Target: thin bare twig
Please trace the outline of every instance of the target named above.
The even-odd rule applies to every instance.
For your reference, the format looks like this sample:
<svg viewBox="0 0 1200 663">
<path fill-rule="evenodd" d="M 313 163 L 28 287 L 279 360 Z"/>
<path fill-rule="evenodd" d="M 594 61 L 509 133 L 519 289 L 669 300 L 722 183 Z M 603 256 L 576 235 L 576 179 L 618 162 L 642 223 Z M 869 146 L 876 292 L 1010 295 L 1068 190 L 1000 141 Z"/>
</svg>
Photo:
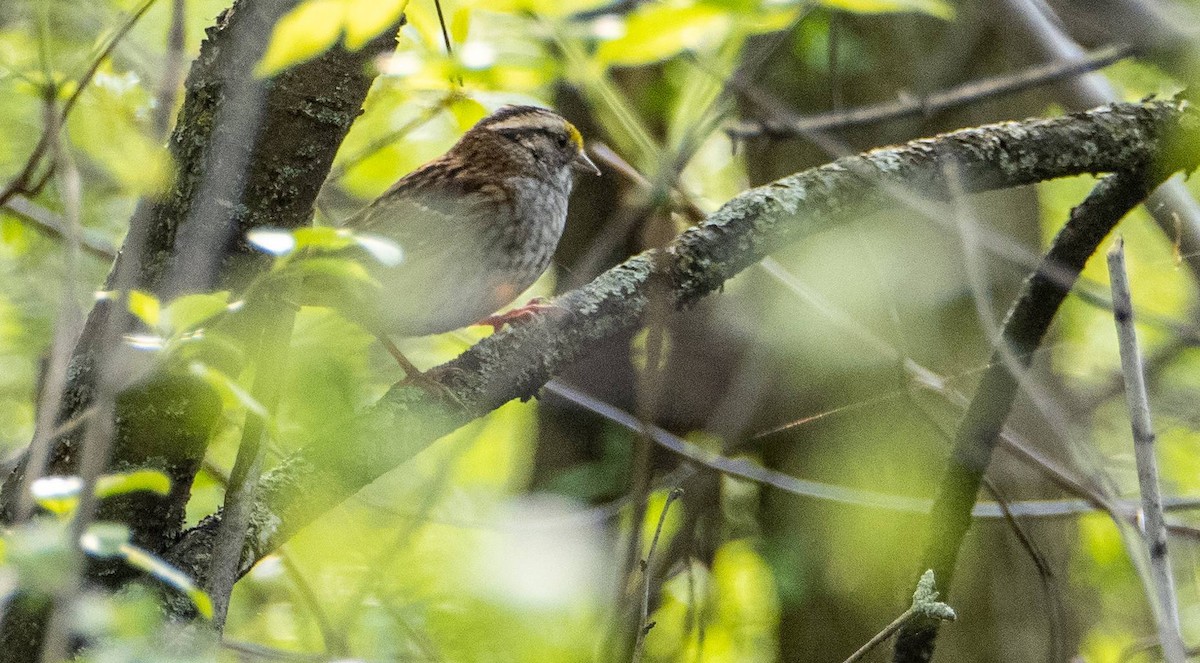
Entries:
<svg viewBox="0 0 1200 663">
<path fill-rule="evenodd" d="M 1145 521 L 1144 536 L 1149 552 L 1149 562 L 1155 606 L 1154 614 L 1164 657 L 1169 663 L 1182 663 L 1186 656 L 1179 628 L 1177 602 L 1167 549 L 1168 545 L 1167 531 L 1164 522 L 1155 451 L 1155 440 L 1141 355 L 1133 322 L 1132 300 L 1124 260 L 1123 240 L 1118 237 L 1107 256 L 1113 299 L 1114 313 L 1132 430 L 1136 463 Z"/>
<path fill-rule="evenodd" d="M 1168 238 L 1176 236 L 1186 263 L 1195 277 L 1200 277 L 1200 205 L 1185 185 L 1178 174 L 1150 195 L 1145 207 Z M 1063 28 L 1063 22 L 1046 2 L 1035 0 L 1007 0 L 995 3 L 997 13 L 1006 13 L 1013 27 L 1028 34 L 1044 54 L 1061 62 L 1072 61 L 1084 55 L 1085 51 Z M 1062 101 L 1071 110 L 1079 110 L 1097 105 L 1118 102 L 1123 96 L 1101 72 L 1093 72 L 1070 80 L 1069 92 Z"/>
<path fill-rule="evenodd" d="M 876 151 L 799 174 L 738 196 L 700 225 L 685 232 L 664 251 L 652 251 L 624 262 L 582 289 L 564 294 L 556 302 L 573 313 L 568 320 L 546 317 L 487 338 L 447 365 L 446 383 L 471 404 L 465 412 L 446 412 L 402 386 L 391 391 L 363 415 L 394 439 L 401 435 L 404 444 L 361 444 L 333 455 L 308 447 L 297 453 L 296 459 L 321 458 L 321 463 L 292 462 L 281 468 L 277 477 L 303 478 L 313 476 L 315 467 L 355 467 L 357 481 L 320 494 L 284 488 L 270 497 L 266 505 L 284 524 L 256 538 L 255 558 L 273 549 L 312 517 L 344 498 L 363 481 L 412 457 L 435 438 L 516 397 L 530 395 L 599 340 L 635 329 L 644 313 L 651 279 L 668 276 L 679 307 L 691 305 L 776 247 L 845 220 L 843 213 L 879 209 L 886 199 L 878 184 L 902 182 L 934 195 L 944 191 L 935 159 L 951 155 L 963 164 L 967 191 L 979 191 L 1038 181 L 1070 172 L 1105 172 L 1143 162 L 1165 143 L 1162 133 L 1178 125 L 1178 118 L 1192 111 L 1164 102 L 1145 102 L 1050 120 L 1003 124 L 957 132 L 903 147 Z M 174 547 L 169 557 L 182 563 L 208 553 L 212 523 L 189 530 Z M 1053 156 L 1044 153 L 1046 144 L 1062 133 L 1066 139 L 1053 141 Z M 999 169 L 996 164 L 1021 162 L 1021 169 Z M 1107 119 L 1100 131 L 1093 125 L 1099 117 Z M 859 174 L 870 166 L 874 175 Z M 433 410 L 437 418 L 423 416 Z"/>
<path fill-rule="evenodd" d="M 136 9 L 117 30 L 93 60 L 78 81 L 72 94 L 64 103 L 60 111 L 56 122 L 47 122 L 38 141 L 22 169 L 0 192 L 0 206 L 4 205 L 17 194 L 36 195 L 44 186 L 53 172 L 54 164 L 36 181 L 32 181 L 35 174 L 43 159 L 56 141 L 55 135 L 65 125 L 71 111 L 84 91 L 88 87 L 104 60 L 108 58 L 116 47 L 136 24 L 156 0 L 144 0 L 143 4 Z M 47 93 L 52 99 L 57 93 L 58 86 L 47 80 L 45 84 Z"/>
<path fill-rule="evenodd" d="M 746 121 L 728 128 L 727 133 L 736 140 L 759 136 L 780 137 L 807 136 L 813 133 L 828 132 L 915 116 L 930 116 L 949 109 L 1004 95 L 1016 93 L 1103 68 L 1135 54 L 1130 46 L 1119 45 L 1102 49 L 1074 58 L 1037 65 L 1014 73 L 983 78 L 920 97 L 904 95 L 893 101 L 801 117 L 787 122 L 769 121 Z"/>
<path fill-rule="evenodd" d="M 1165 179 L 1168 172 L 1136 170 L 1116 174 L 1103 179 L 1080 205 L 1073 209 L 1064 229 L 1057 235 L 1038 270 L 1031 274 L 1004 321 L 1002 336 L 956 434 L 954 450 L 942 480 L 932 516 L 939 536 L 930 540 L 923 563 L 936 572 L 943 587 L 950 586 L 960 546 L 971 521 L 970 515 L 984 472 L 988 466 L 1021 383 L 1011 368 L 1025 369 L 1070 289 L 1070 283 L 1048 276 L 1045 269 L 1050 265 L 1076 276 L 1113 226 Z M 937 623 L 919 620 L 906 625 L 895 645 L 894 660 L 898 662 L 925 662 L 931 658 L 937 631 Z"/>
<path fill-rule="evenodd" d="M 842 504 L 900 512 L 926 514 L 934 506 L 931 500 L 893 495 L 802 479 L 738 458 L 732 458 L 708 451 L 657 426 L 647 427 L 633 415 L 558 381 L 546 384 L 546 391 L 635 433 L 645 430 L 655 443 L 691 463 L 740 480 L 758 483 L 789 494 Z M 1007 502 L 1007 511 L 1014 517 L 1061 518 L 1104 510 L 1115 519 L 1136 520 L 1136 503 L 1110 499 L 1089 489 L 1051 461 L 1036 453 L 1014 436 L 1005 433 L 1004 448 L 1043 472 L 1062 489 L 1081 498 L 1074 500 L 1020 500 Z M 972 518 L 991 519 L 1005 518 L 1005 512 L 996 503 L 978 503 L 972 510 Z M 1164 501 L 1168 510 L 1192 510 L 1200 508 L 1200 497 L 1174 497 Z M 686 475 L 677 480 L 681 483 L 687 479 Z"/>
<path fill-rule="evenodd" d="M 924 617 L 928 619 L 953 621 L 957 616 L 950 606 L 937 600 L 939 594 L 934 588 L 934 572 L 928 569 L 921 577 L 911 605 L 908 609 L 845 660 L 845 663 L 854 663 L 860 660 L 875 647 L 887 639 L 915 617 Z"/>
<path fill-rule="evenodd" d="M 25 197 L 18 195 L 8 200 L 3 207 L 17 217 L 42 234 L 58 239 L 69 239 L 71 232 L 68 221 L 49 209 Z M 101 260 L 110 261 L 116 257 L 116 248 L 105 239 L 89 232 L 83 228 L 78 229 L 78 240 L 83 251 Z"/>
<path fill-rule="evenodd" d="M 654 626 L 654 622 L 649 621 L 649 611 L 651 587 L 651 570 L 654 556 L 669 509 L 672 503 L 683 495 L 683 489 L 675 488 L 668 493 L 658 520 L 656 527 L 646 558 L 642 560 L 641 567 L 643 578 L 643 592 L 639 624 L 632 657 L 632 663 L 640 663 L 644 650 L 645 637 Z M 638 523 L 634 523 L 633 527 L 639 527 Z"/>
<path fill-rule="evenodd" d="M 323 607 L 320 599 L 316 594 L 312 587 L 286 550 L 281 550 L 279 557 L 286 574 L 315 620 L 322 637 L 326 653 L 338 655 L 346 655 L 349 651 L 341 632 L 334 629 L 329 617 Z"/>
</svg>

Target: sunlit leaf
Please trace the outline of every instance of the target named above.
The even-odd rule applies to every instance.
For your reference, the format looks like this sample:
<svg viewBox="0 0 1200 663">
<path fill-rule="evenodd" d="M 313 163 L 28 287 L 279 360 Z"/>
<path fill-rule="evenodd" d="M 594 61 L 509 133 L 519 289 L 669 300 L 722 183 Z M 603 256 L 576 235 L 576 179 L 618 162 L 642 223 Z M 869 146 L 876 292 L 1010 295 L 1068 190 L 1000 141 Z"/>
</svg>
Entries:
<svg viewBox="0 0 1200 663">
<path fill-rule="evenodd" d="M 121 545 L 121 553 L 126 563 L 133 567 L 149 573 L 164 583 L 189 597 L 201 615 L 210 620 L 212 616 L 212 606 L 210 597 L 187 575 L 165 561 L 149 552 L 130 544 Z"/>
<path fill-rule="evenodd" d="M 206 618 L 212 618 L 212 606 L 210 597 L 195 584 L 193 580 L 181 571 L 155 555 L 130 543 L 130 531 L 128 527 L 118 523 L 101 522 L 92 524 L 80 538 L 80 546 L 90 555 L 101 558 L 121 558 L 130 566 L 150 574 L 164 583 L 190 598 L 200 614 Z"/>
<path fill-rule="evenodd" d="M 98 497 L 105 498 L 140 491 L 147 491 L 156 493 L 160 495 L 167 495 L 170 490 L 170 478 L 159 470 L 145 469 L 126 473 L 110 474 L 102 476 L 96 482 L 96 493 Z"/>
<path fill-rule="evenodd" d="M 355 50 L 361 48 L 370 40 L 397 22 L 409 0 L 346 0 L 345 13 L 345 42 L 348 49 Z"/>
<path fill-rule="evenodd" d="M 352 234 L 348 229 L 327 227 L 303 227 L 292 231 L 297 248 L 312 248 L 332 251 L 347 248 L 355 244 Z"/>
<path fill-rule="evenodd" d="M 698 5 L 683 8 L 653 3 L 645 5 L 626 20 L 624 35 L 616 39 L 602 42 L 596 52 L 596 60 L 611 65 L 640 65 L 664 60 L 686 50 L 707 49 L 719 44 L 732 25 L 733 18 L 731 14 L 710 6 Z"/>
<path fill-rule="evenodd" d="M 173 351 L 173 358 L 179 361 L 181 366 L 190 366 L 192 362 L 199 362 L 229 375 L 237 375 L 243 370 L 246 364 L 245 352 L 240 344 L 221 334 L 197 332 L 180 337 L 176 342 Z"/>
<path fill-rule="evenodd" d="M 952 20 L 955 15 L 954 6 L 945 0 L 821 0 L 821 4 L 830 7 L 856 13 L 884 13 L 913 12 L 922 13 L 946 20 Z"/>
<path fill-rule="evenodd" d="M 471 13 L 470 8 L 462 7 L 453 12 L 450 17 L 447 28 L 453 42 L 461 44 L 467 40 L 470 27 Z"/>
<path fill-rule="evenodd" d="M 286 255 L 296 248 L 296 240 L 292 233 L 286 230 L 267 228 L 258 228 L 248 232 L 246 236 L 249 243 L 256 248 L 268 254 L 278 256 Z"/>
<path fill-rule="evenodd" d="M 129 292 L 128 301 L 129 311 L 151 328 L 157 329 L 160 321 L 161 309 L 158 299 L 152 294 L 137 290 Z"/>
<path fill-rule="evenodd" d="M 559 17 L 592 10 L 612 4 L 612 0 L 486 0 L 486 5 L 489 10 L 499 12 L 527 12 L 547 17 Z"/>
<path fill-rule="evenodd" d="M 340 286 L 355 288 L 365 286 L 374 286 L 378 284 L 359 262 L 348 258 L 311 258 L 299 262 L 291 268 L 301 275 L 315 287 L 335 287 Z"/>
<path fill-rule="evenodd" d="M 104 558 L 123 556 L 122 547 L 129 542 L 131 533 L 128 527 L 120 523 L 106 522 L 98 522 L 90 525 L 80 538 L 80 545 L 84 551 L 95 557 Z"/>
<path fill-rule="evenodd" d="M 241 406 L 260 417 L 267 418 L 269 414 L 268 410 L 237 382 L 221 371 L 199 362 L 193 362 L 189 368 L 190 372 L 210 385 L 221 397 L 224 404 L 228 407 L 234 407 Z"/>
<path fill-rule="evenodd" d="M 341 0 L 308 0 L 283 16 L 276 24 L 266 52 L 256 68 L 256 74 L 263 77 L 271 76 L 287 68 L 316 56 L 333 46 L 342 34 L 345 8 Z"/>
<path fill-rule="evenodd" d="M 403 252 L 400 246 L 394 241 L 388 238 L 367 233 L 355 233 L 353 237 L 356 243 L 365 250 L 382 265 L 393 266 L 400 264 L 403 260 Z"/>
<path fill-rule="evenodd" d="M 459 126 L 464 130 L 469 129 L 481 119 L 488 114 L 488 109 L 477 100 L 467 97 L 460 97 L 452 100 L 447 108 L 453 115 L 457 121 Z"/>
<path fill-rule="evenodd" d="M 145 119 L 153 100 L 152 94 L 135 71 L 121 70 L 106 60 L 97 70 L 90 86 L 85 89 L 77 109 L 69 116 L 67 126 L 73 147 L 88 157 L 91 163 L 102 170 L 123 189 L 134 194 L 148 194 L 160 192 L 170 180 L 171 173 L 169 156 L 161 141 L 147 131 Z M 113 145 L 121 145 L 120 157 L 113 156 Z"/>
<path fill-rule="evenodd" d="M 230 294 L 227 290 L 213 293 L 201 293 L 185 295 L 172 300 L 162 313 L 161 318 L 163 327 L 177 333 L 195 328 L 219 314 L 229 310 L 229 298 Z"/>
<path fill-rule="evenodd" d="M 78 503 L 79 494 L 83 487 L 83 480 L 77 476 L 47 476 L 36 480 L 30 488 L 31 494 L 38 505 L 47 510 L 58 515 L 62 515 L 72 512 Z"/>
<path fill-rule="evenodd" d="M 161 350 L 166 347 L 166 339 L 160 336 L 152 334 L 129 334 L 122 337 L 125 344 L 135 349 L 154 351 Z"/>
</svg>

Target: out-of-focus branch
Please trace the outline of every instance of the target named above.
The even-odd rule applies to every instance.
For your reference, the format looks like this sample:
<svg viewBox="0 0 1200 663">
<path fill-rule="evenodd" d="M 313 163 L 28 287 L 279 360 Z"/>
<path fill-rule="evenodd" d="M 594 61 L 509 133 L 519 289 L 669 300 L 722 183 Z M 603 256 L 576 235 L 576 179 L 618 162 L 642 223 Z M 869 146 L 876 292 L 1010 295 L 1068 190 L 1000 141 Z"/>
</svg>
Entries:
<svg viewBox="0 0 1200 663">
<path fill-rule="evenodd" d="M 1164 233 L 1180 245 L 1180 253 L 1195 278 L 1200 278 L 1200 205 L 1183 184 L 1182 179 L 1176 176 L 1150 195 L 1146 207 Z M 1006 0 L 998 5 L 1002 14 L 1007 16 L 1016 29 L 1026 31 L 1047 55 L 1060 61 L 1076 60 L 1084 54 L 1084 49 L 1063 30 L 1062 24 L 1045 3 L 1034 0 Z M 1098 72 L 1092 72 L 1070 81 L 1068 96 L 1063 101 L 1068 108 L 1077 110 L 1119 101 L 1121 96 L 1105 76 Z M 1147 49 L 1159 45 L 1158 52 L 1162 54 L 1162 45 L 1148 44 Z M 1175 43 L 1181 38 L 1176 34 Z M 1193 45 L 1189 52 L 1196 52 Z"/>
<path fill-rule="evenodd" d="M 21 196 L 14 196 L 3 207 L 42 234 L 59 239 L 63 239 L 69 236 L 70 230 L 66 221 L 53 211 L 31 200 Z M 106 240 L 82 228 L 79 234 L 80 248 L 85 252 L 101 260 L 112 261 L 116 256 L 116 249 Z"/>
<path fill-rule="evenodd" d="M 82 94 L 88 87 L 102 64 L 112 53 L 116 47 L 132 29 L 156 0 L 145 0 L 142 4 L 130 14 L 92 61 L 77 82 L 74 90 L 64 103 L 55 120 L 46 123 L 37 143 L 21 170 L 0 192 L 0 205 L 4 205 L 18 194 L 34 195 L 39 192 L 49 179 L 54 165 L 50 164 L 46 172 L 35 179 L 36 172 L 58 138 L 54 135 L 66 124 L 67 118 Z M 45 81 L 47 98 L 53 98 L 55 92 L 54 85 L 49 81 Z"/>
<path fill-rule="evenodd" d="M 513 399 L 532 397 L 548 380 L 604 340 L 637 327 L 646 308 L 653 283 L 666 287 L 677 307 L 685 308 L 720 288 L 726 280 L 785 243 L 886 207 L 892 187 L 900 186 L 944 200 L 949 194 L 943 175 L 946 161 L 956 162 L 963 191 L 972 192 L 1011 187 L 1074 174 L 1117 171 L 1147 163 L 1166 150 L 1173 133 L 1196 116 L 1184 103 L 1151 102 L 1119 105 L 1067 117 L 979 127 L 846 158 L 743 193 L 663 249 L 648 251 L 609 270 L 591 283 L 555 299 L 564 314 L 544 316 L 483 340 L 435 373 L 466 407 L 453 411 L 421 390 L 399 384 L 354 422 L 346 422 L 345 437 L 357 443 L 308 447 L 290 457 L 263 479 L 257 522 L 262 529 L 248 536 L 247 562 L 259 559 L 327 509 L 428 446 L 435 439 Z M 201 574 L 218 518 L 213 517 L 191 530 L 167 555 L 189 572 Z"/>
<path fill-rule="evenodd" d="M 1014 73 L 984 78 L 920 97 L 904 96 L 890 102 L 795 118 L 791 121 L 744 121 L 725 130 L 732 138 L 741 139 L 759 136 L 778 137 L 808 136 L 814 133 L 834 131 L 908 117 L 933 115 L 951 108 L 970 104 L 998 96 L 1019 92 L 1097 70 L 1134 55 L 1133 49 L 1120 44 L 1066 60 L 1037 65 Z"/>
<path fill-rule="evenodd" d="M 1038 269 L 1030 276 L 1004 322 L 1000 342 L 957 431 L 953 449 L 932 515 L 930 540 L 921 567 L 933 569 L 945 590 L 949 590 L 961 544 L 971 523 L 971 512 L 983 477 L 1020 386 L 1014 371 L 1025 370 L 1078 273 L 1112 227 L 1169 175 L 1168 171 L 1139 168 L 1113 175 L 1102 181 L 1081 205 L 1073 209 L 1065 227 L 1060 231 Z M 893 658 L 898 663 L 927 662 L 932 656 L 938 626 L 935 621 L 919 620 L 907 624 L 897 640 Z"/>
<path fill-rule="evenodd" d="M 111 290 L 141 289 L 164 299 L 189 291 L 208 291 L 220 285 L 233 288 L 270 263 L 239 240 L 247 230 L 258 226 L 299 227 L 310 222 L 313 202 L 341 142 L 357 115 L 373 80 L 375 58 L 395 47 L 395 30 L 386 30 L 355 52 L 337 46 L 266 81 L 252 72 L 266 48 L 274 23 L 300 0 L 239 0 L 218 17 L 188 75 L 182 107 L 169 145 L 176 168 L 170 191 L 140 204 L 106 285 Z M 91 416 L 85 429 L 47 437 L 55 445 L 48 452 L 47 474 L 80 473 L 80 459 L 88 456 L 87 432 L 102 418 L 110 427 L 111 455 L 106 445 L 97 465 L 161 469 L 172 480 L 169 495 L 133 494 L 105 500 L 99 506 L 99 517 L 128 524 L 135 544 L 157 554 L 179 535 L 192 480 L 203 459 L 210 431 L 220 412 L 220 398 L 209 385 L 189 375 L 156 371 L 153 362 L 119 342 L 134 324 L 119 301 L 105 300 L 94 306 L 74 351 L 62 408 L 51 421 L 74 421 L 97 400 L 97 386 L 105 375 L 115 376 L 110 392 L 116 399 L 114 416 Z M 30 600 L 7 612 L 0 630 L 0 661 L 26 661 L 37 651 L 45 602 Z M 23 459 L 0 489 L 0 522 L 11 522 L 30 463 Z M 114 564 L 94 570 L 88 581 L 121 584 L 132 571 Z"/>
</svg>

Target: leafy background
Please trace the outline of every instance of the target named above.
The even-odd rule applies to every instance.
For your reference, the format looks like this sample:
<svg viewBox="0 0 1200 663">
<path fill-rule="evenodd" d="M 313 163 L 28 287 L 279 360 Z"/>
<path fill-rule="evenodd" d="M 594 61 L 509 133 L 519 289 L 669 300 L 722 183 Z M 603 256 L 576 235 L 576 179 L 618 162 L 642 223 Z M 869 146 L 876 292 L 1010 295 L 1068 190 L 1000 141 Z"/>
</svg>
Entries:
<svg viewBox="0 0 1200 663">
<path fill-rule="evenodd" d="M 267 76 L 342 41 L 358 47 L 406 10 L 409 20 L 342 149 L 318 202 L 317 224 L 334 225 L 408 171 L 440 153 L 479 118 L 506 102 L 556 106 L 649 182 L 641 187 L 606 162 L 603 179 L 581 182 L 556 265 L 530 294 L 546 294 L 582 283 L 631 252 L 657 245 L 691 223 L 680 198 L 707 212 L 744 188 L 831 158 L 803 139 L 732 141 L 723 128 L 763 109 L 747 100 L 765 92 L 796 114 L 879 101 L 1037 62 L 1037 55 L 981 17 L 978 5 L 936 0 L 662 0 L 611 13 L 600 0 L 449 0 L 443 4 L 454 53 L 447 54 L 432 1 L 305 0 L 280 23 L 258 71 Z M 630 412 L 651 405 L 659 424 L 712 451 L 725 450 L 809 480 L 909 497 L 931 498 L 960 409 L 951 400 L 919 385 L 905 359 L 936 370 L 952 389 L 968 394 L 988 355 L 988 340 L 1026 270 L 1094 181 L 1080 178 L 960 201 L 959 219 L 932 219 L 901 206 L 798 243 L 730 282 L 721 295 L 668 323 L 660 384 L 646 386 L 647 335 L 621 339 L 563 378 Z M 641 590 L 637 574 L 623 576 L 623 550 L 634 526 L 648 546 L 671 484 L 659 482 L 640 522 L 629 500 L 636 434 L 556 397 L 506 406 L 444 439 L 312 524 L 236 586 L 222 657 L 301 653 L 366 660 L 591 660 L 611 656 L 623 607 Z M 907 606 L 924 537 L 922 517 L 798 496 L 709 473 L 666 516 L 659 552 L 667 558 L 645 656 L 662 661 L 840 660 Z M 1104 515 L 1024 522 L 1041 555 L 1042 571 L 1003 520 L 977 520 L 949 600 L 961 616 L 939 643 L 945 660 L 1038 660 L 1064 651 L 1090 661 L 1113 661 L 1154 627 L 1119 529 Z M 138 197 L 163 189 L 172 171 L 156 125 L 171 2 L 157 0 L 101 66 L 66 123 L 64 145 L 82 176 L 81 224 L 87 236 L 118 246 Z M 1122 394 L 1108 388 L 1119 366 L 1110 313 L 1084 296 L 1069 299 L 1035 367 L 1044 395 L 1020 408 L 1011 426 L 1041 449 L 1134 496 L 1136 479 Z M 76 330 L 109 268 L 88 254 L 69 260 L 62 239 L 45 235 L 19 213 L 0 209 L 0 448 L 13 455 L 32 438 L 40 366 L 56 329 Z M 0 171 L 5 181 L 21 169 L 41 134 L 44 82 L 78 80 L 114 31 L 141 2 L 18 0 L 0 5 Z M 1140 210 L 1122 223 L 1146 352 L 1163 360 L 1152 385 L 1166 492 L 1185 496 L 1198 490 L 1197 355 L 1170 324 L 1192 321 L 1197 293 L 1172 244 Z M 370 335 L 327 309 L 299 312 L 281 405 L 272 413 L 272 460 L 308 443 L 347 444 L 340 426 L 402 375 Z M 204 658 L 208 649 L 177 645 L 187 636 L 161 623 L 149 592 L 135 588 L 114 597 L 95 596 L 78 617 L 78 627 L 106 639 L 88 658 L 108 661 Z M 842 150 L 855 151 L 985 121 L 1059 113 L 1052 87 L 944 113 L 841 132 Z M 219 508 L 244 417 L 251 374 L 215 374 L 226 396 L 223 420 L 188 507 L 190 523 Z M 54 573 L 54 545 L 6 537 L 0 592 Z M 1104 70 L 1130 100 L 1177 91 L 1180 85 L 1155 67 L 1127 60 Z M 1002 456 L 989 474 L 1007 499 L 1065 498 L 1027 466 Z M 1193 543 L 1175 546 L 1185 641 L 1200 638 Z M 488 331 L 471 329 L 401 344 L 420 367 L 450 359 Z M 224 1 L 185 2 L 187 62 Z M 50 213 L 63 213 L 62 181 L 54 178 L 33 202 Z M 1092 261 L 1082 291 L 1105 293 L 1106 271 Z M 656 453 L 650 469 L 667 478 L 679 460 Z M 755 435 L 818 414 L 784 432 Z M 143 319 L 167 303 L 144 302 Z M 969 235 L 985 250 L 963 251 Z"/>
</svg>

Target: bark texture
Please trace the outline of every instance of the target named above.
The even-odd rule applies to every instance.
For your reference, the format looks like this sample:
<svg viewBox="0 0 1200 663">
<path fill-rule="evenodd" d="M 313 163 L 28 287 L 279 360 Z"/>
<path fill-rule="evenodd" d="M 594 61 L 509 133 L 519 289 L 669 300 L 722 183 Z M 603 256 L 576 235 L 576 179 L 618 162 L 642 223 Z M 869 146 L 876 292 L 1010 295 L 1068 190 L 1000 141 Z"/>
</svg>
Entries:
<svg viewBox="0 0 1200 663">
<path fill-rule="evenodd" d="M 184 293 L 237 287 L 268 263 L 245 246 L 245 231 L 260 226 L 295 228 L 310 222 L 314 200 L 345 134 L 358 114 L 374 78 L 373 60 L 394 48 L 396 25 L 353 53 L 338 46 L 271 79 L 259 79 L 253 73 L 278 19 L 300 0 L 240 0 L 217 17 L 188 76 L 184 101 L 168 146 L 176 167 L 172 188 L 153 201 L 144 201 L 133 216 L 129 232 L 108 279 L 108 289 L 140 289 L 166 300 Z M 202 381 L 176 371 L 164 370 L 120 344 L 121 335 L 138 329 L 130 316 L 105 300 L 93 307 L 72 356 L 59 423 L 83 417 L 95 399 L 101 361 L 114 362 L 121 377 L 115 432 L 107 472 L 154 467 L 172 479 L 170 495 L 133 494 L 102 502 L 97 518 L 128 524 L 136 544 L 158 554 L 179 538 L 191 484 L 207 449 L 209 435 L 221 409 L 219 396 Z M 0 626 L 0 662 L 36 660 L 46 604 L 17 599 Z M 77 474 L 85 424 L 53 441 L 44 474 Z M 28 453 L 0 490 L 0 522 L 12 525 L 18 514 L 18 497 L 28 469 Z M 122 564 L 107 564 L 89 569 L 90 580 L 112 586 L 126 580 L 130 571 Z"/>
<path fill-rule="evenodd" d="M 490 336 L 435 372 L 467 408 L 451 411 L 420 390 L 398 384 L 355 422 L 345 422 L 345 444 L 306 448 L 264 476 L 245 556 L 248 567 L 334 505 L 427 447 L 437 438 L 515 398 L 529 399 L 550 379 L 605 339 L 628 332 L 640 324 L 653 286 L 666 286 L 676 307 L 688 307 L 779 246 L 862 214 L 880 211 L 899 198 L 941 201 L 948 197 L 947 171 L 952 168 L 964 193 L 1012 187 L 1065 176 L 1119 171 L 1144 166 L 1168 152 L 1178 132 L 1194 137 L 1200 118 L 1185 102 L 1152 102 L 1116 105 L 1054 119 L 1004 123 L 960 131 L 847 158 L 747 191 L 729 202 L 700 225 L 683 233 L 665 249 L 649 251 L 618 265 L 585 286 L 560 296 L 555 302 L 566 311 Z M 193 528 L 168 553 L 169 560 L 203 579 L 218 515 Z"/>
</svg>

